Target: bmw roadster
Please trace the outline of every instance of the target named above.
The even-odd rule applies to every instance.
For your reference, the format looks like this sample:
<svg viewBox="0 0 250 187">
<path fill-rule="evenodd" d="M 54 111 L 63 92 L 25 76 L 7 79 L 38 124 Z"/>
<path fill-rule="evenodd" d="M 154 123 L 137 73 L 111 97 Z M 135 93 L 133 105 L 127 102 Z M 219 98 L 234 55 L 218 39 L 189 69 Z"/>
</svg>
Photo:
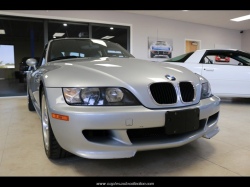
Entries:
<svg viewBox="0 0 250 187">
<path fill-rule="evenodd" d="M 201 137 L 210 138 L 217 134 L 219 130 L 217 123 L 219 116 L 220 99 L 212 94 L 209 82 L 205 78 L 179 66 L 140 60 L 135 58 L 119 45 L 108 41 L 94 39 L 64 38 L 49 41 L 44 50 L 42 57 L 39 62 L 31 58 L 26 63 L 33 68 L 27 73 L 28 91 L 28 107 L 30 111 L 36 111 L 41 120 L 44 146 L 47 157 L 55 159 L 65 157 L 72 153 L 81 157 L 101 159 L 108 158 L 126 158 L 133 157 L 137 151 L 160 149 L 182 146 Z"/>
</svg>

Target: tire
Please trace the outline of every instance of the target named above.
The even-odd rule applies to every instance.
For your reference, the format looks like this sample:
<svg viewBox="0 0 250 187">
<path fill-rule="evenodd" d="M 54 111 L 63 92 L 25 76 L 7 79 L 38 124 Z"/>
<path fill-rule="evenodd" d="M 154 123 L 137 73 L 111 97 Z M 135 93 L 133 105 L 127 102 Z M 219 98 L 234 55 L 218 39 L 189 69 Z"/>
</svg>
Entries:
<svg viewBox="0 0 250 187">
<path fill-rule="evenodd" d="M 150 53 L 150 57 L 153 58 L 154 58 L 155 55 L 151 52 Z"/>
<path fill-rule="evenodd" d="M 35 109 L 33 105 L 32 101 L 30 97 L 29 90 L 28 93 L 28 107 L 29 111 L 35 111 Z"/>
<path fill-rule="evenodd" d="M 42 131 L 43 139 L 45 152 L 47 157 L 50 159 L 56 159 L 65 158 L 71 156 L 72 154 L 63 149 L 59 144 L 56 139 L 52 130 L 49 118 L 46 97 L 44 91 L 45 90 L 42 90 L 41 97 L 41 111 L 42 117 L 41 115 Z"/>
</svg>

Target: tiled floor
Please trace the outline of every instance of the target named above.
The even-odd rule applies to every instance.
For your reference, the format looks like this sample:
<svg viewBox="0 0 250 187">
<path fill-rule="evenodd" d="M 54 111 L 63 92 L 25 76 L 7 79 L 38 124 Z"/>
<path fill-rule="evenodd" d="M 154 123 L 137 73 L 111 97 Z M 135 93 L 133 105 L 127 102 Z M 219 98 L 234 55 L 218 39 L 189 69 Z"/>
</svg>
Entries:
<svg viewBox="0 0 250 187">
<path fill-rule="evenodd" d="M 5 98 L 0 100 L 0 176 L 240 176 L 250 176 L 250 99 L 234 99 L 226 98 L 222 100 L 219 124 L 221 130 L 216 136 L 209 140 L 201 138 L 193 142 L 182 147 L 162 150 L 139 152 L 132 158 L 127 159 L 99 160 L 85 159 L 75 156 L 66 159 L 54 161 L 47 158 L 44 152 L 40 120 L 38 116 L 35 112 L 29 112 L 27 108 L 27 98 Z"/>
</svg>

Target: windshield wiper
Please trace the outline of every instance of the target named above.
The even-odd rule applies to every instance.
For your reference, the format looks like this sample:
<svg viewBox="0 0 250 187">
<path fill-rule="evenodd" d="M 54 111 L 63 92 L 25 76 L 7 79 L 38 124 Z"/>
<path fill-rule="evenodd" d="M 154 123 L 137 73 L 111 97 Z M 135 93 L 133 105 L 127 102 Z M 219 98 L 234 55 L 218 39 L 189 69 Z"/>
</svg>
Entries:
<svg viewBox="0 0 250 187">
<path fill-rule="evenodd" d="M 76 56 L 60 56 L 62 57 L 57 57 L 50 60 L 51 61 L 59 60 L 64 59 L 75 58 L 79 58 Z"/>
</svg>

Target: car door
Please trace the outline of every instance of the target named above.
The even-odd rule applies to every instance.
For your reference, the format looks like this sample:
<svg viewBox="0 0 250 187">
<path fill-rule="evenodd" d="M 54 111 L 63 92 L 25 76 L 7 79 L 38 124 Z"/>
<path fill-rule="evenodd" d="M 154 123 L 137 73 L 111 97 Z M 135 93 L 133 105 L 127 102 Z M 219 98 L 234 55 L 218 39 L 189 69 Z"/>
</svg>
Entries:
<svg viewBox="0 0 250 187">
<path fill-rule="evenodd" d="M 46 45 L 44 50 L 43 53 L 42 57 L 38 63 L 37 65 L 37 69 L 35 70 L 31 70 L 30 75 L 30 80 L 29 84 L 30 86 L 30 90 L 32 93 L 34 100 L 33 98 L 33 103 L 39 110 L 40 108 L 39 93 L 40 79 L 41 75 L 42 77 L 43 71 L 42 73 L 41 68 L 45 63 L 45 59 L 46 55 L 47 45 Z"/>
<path fill-rule="evenodd" d="M 239 96 L 250 95 L 250 67 L 248 66 L 244 66 L 229 64 L 203 64 L 202 71 L 202 76 L 203 76 L 207 79 L 208 79 L 211 85 L 212 91 L 215 95 L 222 96 Z"/>
</svg>

